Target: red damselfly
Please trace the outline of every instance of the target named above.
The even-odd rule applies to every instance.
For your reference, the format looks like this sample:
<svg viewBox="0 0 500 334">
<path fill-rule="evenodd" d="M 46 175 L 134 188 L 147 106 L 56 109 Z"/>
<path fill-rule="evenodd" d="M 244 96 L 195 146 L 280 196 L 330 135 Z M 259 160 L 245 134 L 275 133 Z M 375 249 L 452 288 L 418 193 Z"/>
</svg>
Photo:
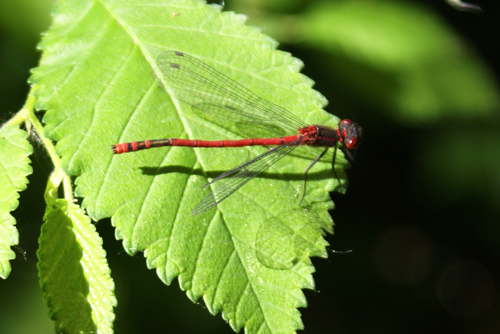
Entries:
<svg viewBox="0 0 500 334">
<path fill-rule="evenodd" d="M 354 151 L 361 141 L 362 130 L 358 124 L 346 119 L 340 121 L 338 129 L 317 125 L 308 125 L 289 111 L 262 98 L 230 78 L 194 57 L 178 51 L 166 51 L 158 57 L 154 75 L 158 85 L 175 98 L 206 114 L 214 116 L 222 121 L 267 126 L 286 134 L 298 133 L 294 135 L 266 138 L 252 138 L 237 140 L 197 140 L 173 138 L 131 142 L 112 145 L 113 152 L 117 154 L 164 146 L 202 147 L 209 148 L 219 147 L 276 146 L 267 152 L 220 175 L 203 187 L 215 184 L 213 191 L 202 200 L 193 210 L 194 215 L 203 213 L 218 204 L 244 185 L 297 147 L 303 145 L 324 147 L 324 149 L 305 170 L 304 179 L 304 195 L 306 176 L 311 167 L 325 154 L 330 147 L 334 147 L 333 162 L 334 167 L 338 146 L 352 160 Z M 340 184 L 337 174 L 333 171 Z"/>
</svg>

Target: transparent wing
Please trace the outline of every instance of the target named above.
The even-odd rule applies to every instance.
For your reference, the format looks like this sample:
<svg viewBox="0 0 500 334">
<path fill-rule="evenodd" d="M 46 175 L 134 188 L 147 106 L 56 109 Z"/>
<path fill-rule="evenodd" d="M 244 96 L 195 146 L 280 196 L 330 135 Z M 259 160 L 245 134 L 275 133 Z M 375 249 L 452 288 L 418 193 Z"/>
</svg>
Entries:
<svg viewBox="0 0 500 334">
<path fill-rule="evenodd" d="M 217 205 L 255 177 L 275 163 L 283 157 L 291 152 L 300 144 L 301 138 L 277 147 L 226 172 L 220 175 L 205 186 L 204 187 L 211 185 L 218 182 L 213 191 L 202 199 L 202 200 L 193 210 L 192 214 L 197 215 L 203 213 Z"/>
<path fill-rule="evenodd" d="M 215 69 L 195 58 L 178 51 L 168 51 L 161 54 L 157 60 L 158 67 L 154 69 L 155 79 L 158 85 L 177 99 L 186 103 L 199 110 L 223 120 L 238 123 L 246 123 L 277 126 L 290 134 L 296 133 L 299 128 L 307 126 L 302 120 L 287 110 L 261 98 L 251 91 Z"/>
</svg>

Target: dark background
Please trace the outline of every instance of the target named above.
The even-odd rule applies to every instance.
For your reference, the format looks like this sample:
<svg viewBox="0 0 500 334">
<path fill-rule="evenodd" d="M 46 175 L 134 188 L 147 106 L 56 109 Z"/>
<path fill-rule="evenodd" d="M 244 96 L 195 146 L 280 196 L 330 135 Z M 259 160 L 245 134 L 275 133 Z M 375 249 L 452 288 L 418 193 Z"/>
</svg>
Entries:
<svg viewBox="0 0 500 334">
<path fill-rule="evenodd" d="M 316 291 L 305 291 L 310 307 L 301 310 L 306 333 L 500 333 L 500 226 L 500 132 L 497 103 L 489 111 L 457 116 L 451 112 L 418 121 L 409 120 L 364 96 L 372 87 L 351 86 L 324 65 L 339 58 L 326 51 L 312 48 L 306 41 L 295 41 L 276 34 L 275 38 L 281 39 L 280 49 L 290 52 L 307 64 L 302 72 L 316 82 L 315 88 L 330 100 L 327 110 L 342 118 L 353 118 L 364 126 L 365 136 L 349 174 L 350 187 L 346 195 L 332 194 L 337 208 L 331 213 L 336 223 L 335 236 L 327 237 L 334 250 L 354 250 L 349 254 L 332 254 L 328 260 L 314 259 Z M 117 333 L 232 333 L 220 316 L 212 317 L 201 302 L 193 305 L 175 283 L 170 287 L 163 286 L 153 271 L 147 270 L 142 256 L 132 258 L 125 254 L 108 220 L 96 224 L 104 242 L 116 287 L 118 301 L 115 329 Z M 20 243 L 10 278 L 0 282 L 0 333 L 50 333 L 54 330 L 42 300 L 37 281 L 36 258 L 37 241 L 44 211 L 43 194 L 50 165 L 42 149 L 34 142 L 33 169 L 28 190 L 21 194 L 19 209 L 14 212 L 20 234 Z M 0 5 L 0 121 L 7 121 L 23 104 L 28 92 L 29 69 L 36 66 L 40 55 L 36 50 L 40 35 L 50 24 L 50 1 L 24 0 Z M 486 12 L 480 15 L 455 11 L 442 0 L 418 1 L 418 6 L 439 18 L 485 66 L 498 99 L 499 65 L 499 4 L 493 1 L 476 1 Z M 315 1 L 283 1 L 269 5 L 262 1 L 227 1 L 225 10 L 232 10 L 249 15 L 249 23 L 265 28 L 271 17 L 302 16 Z M 263 32 L 272 35 L 277 29 L 268 28 Z M 416 3 L 401 1 L 411 8 Z"/>
</svg>

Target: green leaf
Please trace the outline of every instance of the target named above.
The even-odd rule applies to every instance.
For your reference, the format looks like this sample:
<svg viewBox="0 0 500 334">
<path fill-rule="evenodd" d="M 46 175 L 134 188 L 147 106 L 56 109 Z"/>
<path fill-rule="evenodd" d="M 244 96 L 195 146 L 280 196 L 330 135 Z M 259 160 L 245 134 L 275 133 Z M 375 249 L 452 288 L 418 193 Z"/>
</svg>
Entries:
<svg viewBox="0 0 500 334">
<path fill-rule="evenodd" d="M 307 210 L 300 208 L 303 172 L 312 160 L 322 149 L 302 148 L 297 156 L 282 159 L 260 177 L 245 186 L 215 208 L 199 216 L 191 216 L 191 210 L 211 189 L 199 189 L 216 175 L 268 150 L 262 147 L 217 149 L 161 148 L 114 156 L 110 145 L 126 141 L 174 137 L 200 139 L 236 139 L 241 134 L 200 117 L 188 106 L 171 98 L 156 85 L 151 75 L 157 56 L 166 50 L 180 50 L 209 64 L 262 97 L 288 109 L 308 123 L 336 127 L 339 120 L 321 110 L 325 103 L 325 99 L 311 88 L 313 82 L 297 72 L 303 63 L 287 54 L 275 50 L 276 43 L 255 29 L 244 25 L 244 17 L 230 13 L 220 13 L 220 8 L 195 1 L 111 1 L 83 1 L 59 2 L 54 13 L 54 23 L 42 41 L 43 59 L 31 78 L 37 98 L 37 108 L 45 110 L 46 136 L 58 142 L 56 149 L 62 158 L 62 166 L 68 174 L 76 176 L 76 194 L 84 198 L 83 205 L 93 220 L 111 217 L 118 238 L 122 239 L 126 251 L 131 254 L 144 251 L 149 268 L 154 268 L 163 282 L 169 284 L 178 276 L 180 286 L 194 302 L 202 296 L 210 312 L 222 312 L 222 316 L 237 331 L 244 327 L 247 333 L 292 333 L 302 325 L 297 307 L 306 307 L 301 288 L 314 288 L 310 256 L 326 257 L 324 231 L 332 232 L 332 222 L 327 210 L 334 207 L 328 193 L 338 184 L 331 171 L 332 152 L 315 165 L 310 172 L 305 202 L 311 206 Z M 277 251 L 272 246 L 284 242 L 279 238 L 289 238 L 291 254 L 271 258 Z M 343 179 L 346 162 L 339 153 L 335 172 Z"/>
<path fill-rule="evenodd" d="M 39 241 L 40 246 L 37 253 L 39 261 L 38 265 L 40 281 L 45 300 L 49 307 L 51 317 L 55 322 L 56 333 L 112 333 L 112 323 L 114 319 L 113 308 L 117 304 L 113 292 L 114 288 L 106 258 L 106 253 L 102 247 L 102 241 L 90 220 L 78 206 L 63 199 L 49 198 Z"/>
<path fill-rule="evenodd" d="M 349 87 L 357 97 L 362 92 L 365 101 L 371 105 L 378 104 L 382 110 L 392 111 L 401 121 L 424 122 L 431 122 L 444 117 L 468 117 L 488 116 L 500 107 L 498 88 L 487 67 L 443 21 L 422 7 L 405 2 L 379 1 L 375 3 L 354 1 L 320 2 L 311 7 L 298 24 L 302 36 L 307 36 L 306 43 L 311 47 L 326 50 L 332 53 L 335 57 L 330 63 L 335 69 L 335 74 L 345 87 Z"/>
<path fill-rule="evenodd" d="M 19 192 L 26 189 L 28 181 L 27 176 L 32 173 L 29 156 L 32 152 L 32 147 L 27 139 L 27 133 L 15 125 L 7 125 L 0 128 L 0 185 L 2 192 L 0 199 L 0 277 L 6 279 L 9 275 L 11 271 L 11 267 L 9 261 L 15 258 L 15 254 L 10 247 L 18 244 L 19 239 L 18 230 L 14 227 L 15 220 L 10 213 L 18 207 Z"/>
</svg>

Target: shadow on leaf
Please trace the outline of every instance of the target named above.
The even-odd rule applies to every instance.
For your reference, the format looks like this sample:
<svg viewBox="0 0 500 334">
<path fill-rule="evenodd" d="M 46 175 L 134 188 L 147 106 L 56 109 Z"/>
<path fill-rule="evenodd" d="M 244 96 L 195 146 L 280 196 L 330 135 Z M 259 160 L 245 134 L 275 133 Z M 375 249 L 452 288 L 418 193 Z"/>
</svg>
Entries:
<svg viewBox="0 0 500 334">
<path fill-rule="evenodd" d="M 154 176 L 171 173 L 179 173 L 192 175 L 205 176 L 209 178 L 214 178 L 227 171 L 224 170 L 220 171 L 212 171 L 206 172 L 201 169 L 194 169 L 180 165 L 173 165 L 169 166 L 155 167 L 147 166 L 139 167 L 143 174 Z M 276 179 L 274 180 L 284 179 L 292 181 L 300 181 L 304 179 L 304 173 L 274 173 L 264 172 L 257 177 L 265 179 Z M 321 180 L 333 178 L 334 176 L 332 171 L 325 170 L 320 172 L 309 172 L 307 175 L 308 180 L 312 180 L 316 179 Z M 339 175 L 343 175 L 343 171 L 342 168 L 337 168 L 336 170 Z"/>
</svg>

